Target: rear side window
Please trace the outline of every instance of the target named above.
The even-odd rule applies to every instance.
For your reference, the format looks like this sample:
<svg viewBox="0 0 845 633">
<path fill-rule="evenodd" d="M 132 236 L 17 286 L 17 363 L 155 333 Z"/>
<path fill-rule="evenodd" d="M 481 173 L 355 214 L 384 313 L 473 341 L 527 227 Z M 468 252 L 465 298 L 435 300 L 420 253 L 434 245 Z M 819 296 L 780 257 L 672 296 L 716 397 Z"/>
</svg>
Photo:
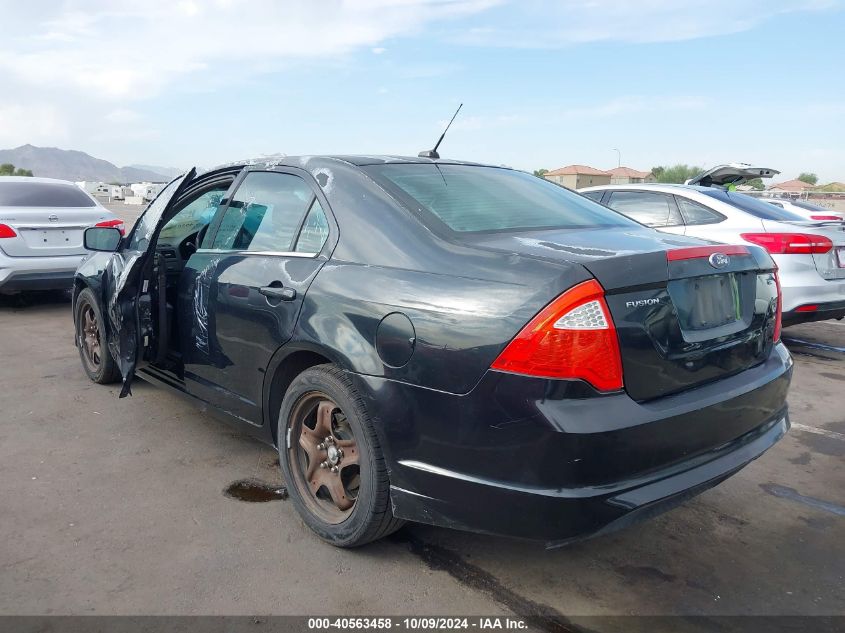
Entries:
<svg viewBox="0 0 845 633">
<path fill-rule="evenodd" d="M 700 192 L 704 194 L 738 208 L 760 219 L 778 221 L 806 221 L 805 218 L 795 213 L 744 194 L 736 193 L 718 189 L 699 189 Z"/>
<path fill-rule="evenodd" d="M 212 244 L 212 249 L 284 252 L 290 251 L 294 237 L 313 196 L 311 188 L 299 177 L 291 174 L 264 172 L 252 172 L 247 175 L 235 193 L 222 219 Z"/>
<path fill-rule="evenodd" d="M 634 191 L 613 191 L 610 196 L 607 206 L 647 226 L 656 227 L 674 226 L 683 224 L 679 214 L 670 196 L 666 194 L 656 192 Z"/>
<path fill-rule="evenodd" d="M 372 178 L 391 192 L 412 210 L 417 212 L 424 223 L 463 233 L 538 229 L 545 228 L 572 228 L 632 226 L 627 220 L 604 207 L 566 189 L 529 174 L 502 168 L 428 163 L 430 164 L 398 164 L 376 165 L 363 168 Z"/>
<path fill-rule="evenodd" d="M 581 194 L 597 202 L 600 202 L 604 191 L 591 191 L 589 192 L 584 192 Z"/>
<path fill-rule="evenodd" d="M 295 252 L 318 254 L 329 235 L 329 225 L 324 211 L 318 200 L 315 199 L 305 219 L 294 249 Z"/>
<path fill-rule="evenodd" d="M 96 207 L 95 201 L 80 189 L 73 185 L 40 183 L 36 182 L 4 182 L 0 181 L 0 206 L 33 207 Z"/>
<path fill-rule="evenodd" d="M 717 223 L 723 221 L 725 217 L 701 204 L 680 196 L 676 196 L 676 201 L 685 223 L 688 225 L 704 225 Z"/>
</svg>

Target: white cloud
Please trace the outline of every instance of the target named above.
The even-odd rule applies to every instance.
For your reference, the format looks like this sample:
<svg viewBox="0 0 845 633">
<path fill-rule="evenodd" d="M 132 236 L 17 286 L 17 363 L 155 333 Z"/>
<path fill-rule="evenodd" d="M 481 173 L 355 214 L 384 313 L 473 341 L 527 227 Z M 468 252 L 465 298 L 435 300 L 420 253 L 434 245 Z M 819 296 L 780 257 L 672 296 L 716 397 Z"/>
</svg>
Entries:
<svg viewBox="0 0 845 633">
<path fill-rule="evenodd" d="M 472 28 L 453 32 L 452 39 L 467 44 L 502 47 L 531 48 L 557 48 L 582 43 L 604 41 L 639 42 L 666 42 L 687 40 L 746 31 L 774 16 L 786 13 L 824 10 L 841 5 L 841 0 L 709 0 L 706 4 L 669 0 L 561 0 L 554 2 L 539 0 L 522 0 L 488 12 L 480 17 Z"/>
<path fill-rule="evenodd" d="M 42 17 L 27 8 L 6 7 L 0 31 L 0 80 L 4 73 L 34 85 L 49 85 L 89 92 L 93 98 L 103 97 L 118 100 L 146 98 L 188 75 L 199 82 L 204 73 L 212 74 L 235 63 L 243 73 L 272 70 L 273 64 L 294 60 L 338 57 L 365 46 L 377 54 L 386 50 L 377 44 L 388 38 L 418 32 L 426 23 L 468 15 L 493 6 L 495 0 L 324 0 L 318 3 L 301 0 L 282 3 L 269 0 L 186 0 L 175 4 L 167 0 L 147 0 L 143 3 L 126 0 L 101 0 L 83 5 L 76 0 L 60 3 L 44 3 Z"/>
<path fill-rule="evenodd" d="M 0 104 L 0 147 L 10 147 L 29 143 L 54 145 L 60 143 L 68 137 L 68 123 L 61 111 L 52 105 L 33 103 L 20 104 L 12 103 Z"/>
<path fill-rule="evenodd" d="M 371 52 L 376 55 L 380 55 L 386 53 L 387 49 L 383 47 L 375 47 L 371 49 Z"/>
</svg>

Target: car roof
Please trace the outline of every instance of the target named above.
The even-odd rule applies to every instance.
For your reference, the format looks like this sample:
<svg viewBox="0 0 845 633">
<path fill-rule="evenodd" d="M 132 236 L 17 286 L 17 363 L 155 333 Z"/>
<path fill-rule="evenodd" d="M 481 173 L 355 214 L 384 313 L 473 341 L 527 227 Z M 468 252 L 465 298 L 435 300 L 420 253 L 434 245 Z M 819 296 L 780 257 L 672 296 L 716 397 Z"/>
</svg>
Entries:
<svg viewBox="0 0 845 633">
<path fill-rule="evenodd" d="M 208 171 L 214 171 L 225 168 L 238 167 L 257 167 L 288 166 L 301 167 L 313 159 L 323 159 L 340 161 L 357 166 L 392 164 L 419 164 L 466 165 L 509 168 L 501 165 L 492 165 L 476 162 L 451 159 L 435 159 L 394 155 L 360 155 L 330 154 L 328 155 L 310 155 L 290 156 L 282 155 L 261 157 L 236 161 L 219 165 Z"/>
<path fill-rule="evenodd" d="M 65 180 L 42 177 L 10 176 L 0 177 L 0 183 L 9 182 L 17 182 L 34 183 L 50 185 L 66 185 L 75 186 L 77 185 L 73 182 Z"/>
</svg>

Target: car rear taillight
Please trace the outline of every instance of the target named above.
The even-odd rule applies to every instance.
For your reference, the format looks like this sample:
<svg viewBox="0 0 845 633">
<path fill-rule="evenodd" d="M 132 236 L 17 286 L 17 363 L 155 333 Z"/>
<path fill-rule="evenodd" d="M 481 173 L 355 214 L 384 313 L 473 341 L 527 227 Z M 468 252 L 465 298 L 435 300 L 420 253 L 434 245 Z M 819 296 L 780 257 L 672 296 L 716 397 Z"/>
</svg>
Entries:
<svg viewBox="0 0 845 633">
<path fill-rule="evenodd" d="M 799 307 L 795 308 L 795 312 L 815 312 L 819 309 L 817 304 L 806 304 L 808 305 L 803 305 Z"/>
<path fill-rule="evenodd" d="M 775 323 L 773 335 L 774 344 L 780 341 L 782 326 L 782 291 L 778 271 L 775 269 L 773 273 L 776 284 L 777 294 L 777 301 Z"/>
<path fill-rule="evenodd" d="M 841 221 L 843 218 L 839 216 L 831 215 L 812 215 L 809 217 L 813 220 L 824 221 Z"/>
<path fill-rule="evenodd" d="M 820 254 L 828 252 L 833 248 L 833 243 L 829 238 L 819 235 L 795 233 L 742 233 L 741 238 L 763 247 L 771 254 Z"/>
<path fill-rule="evenodd" d="M 95 226 L 98 227 L 109 227 L 116 228 L 120 231 L 121 235 L 125 235 L 125 225 L 123 221 L 119 219 L 113 219 L 115 220 L 110 220 L 98 222 Z"/>
<path fill-rule="evenodd" d="M 583 379 L 602 392 L 623 389 L 622 363 L 616 331 L 604 295 L 604 290 L 597 280 L 589 280 L 572 287 L 549 304 L 528 323 L 506 347 L 492 365 L 492 369 L 532 376 L 560 379 Z"/>
<path fill-rule="evenodd" d="M 5 224 L 0 224 L 0 239 L 5 238 L 12 238 L 17 236 L 16 232 L 9 226 Z"/>
</svg>

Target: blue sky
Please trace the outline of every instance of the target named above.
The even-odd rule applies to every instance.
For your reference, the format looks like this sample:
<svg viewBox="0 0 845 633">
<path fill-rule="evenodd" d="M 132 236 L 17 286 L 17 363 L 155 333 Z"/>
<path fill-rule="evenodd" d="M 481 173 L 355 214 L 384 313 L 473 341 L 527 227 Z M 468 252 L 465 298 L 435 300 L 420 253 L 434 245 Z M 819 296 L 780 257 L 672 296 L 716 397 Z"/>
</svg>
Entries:
<svg viewBox="0 0 845 633">
<path fill-rule="evenodd" d="M 781 169 L 785 179 L 812 170 L 824 181 L 845 180 L 845 84 L 841 81 L 845 53 L 845 9 L 841 0 L 716 0 L 689 4 L 665 0 L 614 1 L 378 0 L 292 2 L 229 0 L 137 3 L 68 1 L 8 5 L 0 32 L 0 148 L 26 143 L 80 149 L 119 164 L 210 165 L 260 154 L 365 153 L 413 154 L 432 145 L 459 102 L 466 105 L 441 148 L 441 155 L 534 169 L 581 163 L 603 168 L 615 167 L 619 147 L 623 164 L 640 169 L 676 162 L 710 165 L 739 160 Z"/>
</svg>

